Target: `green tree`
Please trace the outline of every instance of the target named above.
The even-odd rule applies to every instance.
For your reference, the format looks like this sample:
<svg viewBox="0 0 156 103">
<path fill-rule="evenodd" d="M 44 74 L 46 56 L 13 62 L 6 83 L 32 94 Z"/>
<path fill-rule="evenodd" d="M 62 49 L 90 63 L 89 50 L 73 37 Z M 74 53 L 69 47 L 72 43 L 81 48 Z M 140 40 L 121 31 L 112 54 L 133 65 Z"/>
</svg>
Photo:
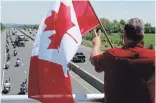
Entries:
<svg viewBox="0 0 156 103">
<path fill-rule="evenodd" d="M 102 18 L 100 20 L 105 29 L 108 34 L 111 34 L 111 23 L 108 19 Z"/>
<path fill-rule="evenodd" d="M 115 19 L 114 18 L 113 23 L 117 24 L 115 23 L 117 23 L 119 22 Z"/>
<path fill-rule="evenodd" d="M 121 33 L 123 29 L 124 25 L 123 25 L 119 22 L 117 20 L 113 20 L 113 22 L 111 24 L 111 33 Z M 120 22 L 125 23 L 123 21 Z"/>
<path fill-rule="evenodd" d="M 121 25 L 125 25 L 126 22 L 122 19 L 121 18 L 120 23 Z"/>
<path fill-rule="evenodd" d="M 154 33 L 155 35 L 155 29 L 156 31 L 155 27 L 151 27 L 151 33 Z"/>
<path fill-rule="evenodd" d="M 0 22 L 1 30 L 5 28 L 3 24 L 1 23 Z"/>
<path fill-rule="evenodd" d="M 155 33 L 155 27 L 152 27 L 150 23 L 146 23 L 144 26 L 146 26 L 144 28 L 144 32 L 147 33 Z"/>
</svg>

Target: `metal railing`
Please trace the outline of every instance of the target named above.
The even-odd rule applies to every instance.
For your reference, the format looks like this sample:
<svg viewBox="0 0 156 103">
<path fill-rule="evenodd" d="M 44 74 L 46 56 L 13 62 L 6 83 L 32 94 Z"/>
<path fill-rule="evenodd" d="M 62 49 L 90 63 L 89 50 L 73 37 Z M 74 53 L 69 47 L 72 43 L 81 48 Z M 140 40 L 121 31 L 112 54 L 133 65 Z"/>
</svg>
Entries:
<svg viewBox="0 0 156 103">
<path fill-rule="evenodd" d="M 103 102 L 104 96 L 104 94 L 86 94 L 82 95 L 81 93 L 81 95 L 77 95 L 73 94 L 73 97 L 75 102 L 80 101 L 88 101 L 92 102 L 90 101 L 97 102 Z M 36 102 L 40 102 L 38 101 L 37 100 L 28 98 L 28 95 L 1 95 L 1 101 L 4 102 L 16 102 L 14 101 L 23 102 L 34 102 L 32 103 Z"/>
</svg>

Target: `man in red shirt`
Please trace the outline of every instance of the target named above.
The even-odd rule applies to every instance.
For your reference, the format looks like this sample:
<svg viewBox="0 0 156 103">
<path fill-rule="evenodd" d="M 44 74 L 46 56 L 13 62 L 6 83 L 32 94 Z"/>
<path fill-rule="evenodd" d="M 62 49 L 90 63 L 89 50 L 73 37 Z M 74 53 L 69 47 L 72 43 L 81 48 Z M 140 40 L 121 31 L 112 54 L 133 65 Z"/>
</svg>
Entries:
<svg viewBox="0 0 156 103">
<path fill-rule="evenodd" d="M 152 103 L 155 99 L 151 97 L 154 96 L 150 93 L 153 92 L 154 95 L 154 92 L 152 88 L 151 90 L 153 91 L 150 91 L 147 85 L 148 82 L 153 75 L 155 75 L 155 52 L 156 51 L 145 48 L 140 44 L 142 41 L 144 37 L 144 26 L 143 21 L 137 18 L 134 18 L 129 20 L 126 24 L 124 28 L 123 38 L 124 46 L 121 48 L 115 48 L 107 50 L 103 53 L 100 53 L 101 41 L 100 37 L 101 33 L 94 30 L 94 33 L 93 46 L 90 58 L 92 65 L 94 65 L 97 72 L 105 72 L 104 79 L 104 92 L 105 94 L 104 103 Z"/>
</svg>

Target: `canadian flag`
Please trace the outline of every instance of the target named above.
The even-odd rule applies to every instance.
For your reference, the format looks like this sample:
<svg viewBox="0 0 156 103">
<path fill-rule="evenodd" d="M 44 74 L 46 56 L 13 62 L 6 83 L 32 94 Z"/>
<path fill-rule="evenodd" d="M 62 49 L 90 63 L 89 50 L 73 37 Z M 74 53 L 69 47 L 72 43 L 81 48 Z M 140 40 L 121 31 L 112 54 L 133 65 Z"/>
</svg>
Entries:
<svg viewBox="0 0 156 103">
<path fill-rule="evenodd" d="M 98 19 L 95 14 L 89 2 L 87 1 L 83 1 L 61 0 L 57 0 L 52 3 L 51 7 L 46 16 L 42 21 L 37 32 L 32 51 L 29 74 L 28 96 L 29 98 L 33 98 L 45 103 L 74 103 L 74 101 L 72 95 L 71 85 L 70 78 L 67 65 L 73 57 L 82 41 L 82 37 L 85 33 L 98 25 L 99 25 Z"/>
</svg>

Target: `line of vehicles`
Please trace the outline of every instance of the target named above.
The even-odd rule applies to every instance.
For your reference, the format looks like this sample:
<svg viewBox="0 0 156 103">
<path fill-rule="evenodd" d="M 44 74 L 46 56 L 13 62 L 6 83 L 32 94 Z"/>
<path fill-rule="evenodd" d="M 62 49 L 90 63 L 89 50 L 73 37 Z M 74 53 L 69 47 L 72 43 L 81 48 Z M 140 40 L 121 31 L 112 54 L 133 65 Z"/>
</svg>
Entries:
<svg viewBox="0 0 156 103">
<path fill-rule="evenodd" d="M 5 56 L 7 56 L 6 61 L 7 61 L 5 65 L 5 69 L 4 67 L 5 70 L 9 69 L 10 62 L 8 61 L 12 58 L 11 57 L 9 53 L 10 49 L 9 51 L 9 45 L 12 44 L 14 50 L 13 51 L 13 56 L 17 56 L 18 52 L 17 54 L 16 48 L 17 46 L 20 47 L 22 46 L 25 47 L 25 41 L 29 41 L 28 40 L 24 34 L 20 33 L 18 33 L 18 32 L 14 30 L 14 31 L 11 32 L 13 33 L 10 33 L 11 35 L 10 36 L 8 32 L 8 34 L 6 36 L 6 51 L 7 55 Z M 82 62 L 80 63 L 84 63 L 86 60 L 86 59 L 85 55 L 81 52 L 77 52 L 74 56 L 71 61 L 75 63 Z M 4 84 L 4 88 L 2 92 L 2 94 L 6 94 L 10 92 L 10 85 L 11 87 L 10 77 L 8 81 L 7 79 Z M 24 94 L 22 95 L 26 94 L 27 90 L 27 80 L 25 80 L 21 85 L 20 92 L 17 94 L 21 95 Z M 15 67 L 19 67 L 20 65 L 20 58 L 17 58 L 16 62 Z M 15 36 L 15 41 L 12 40 L 11 36 L 12 35 L 13 36 Z M 8 39 L 10 38 L 11 44 Z"/>
<path fill-rule="evenodd" d="M 6 61 L 4 69 L 7 70 L 9 69 L 10 61 L 11 57 L 10 55 L 10 51 L 9 47 L 12 46 L 13 46 L 13 56 L 17 56 L 17 53 L 16 46 L 20 46 L 18 45 L 19 44 L 21 44 L 23 43 L 24 45 L 24 42 L 20 42 L 22 41 L 26 41 L 25 40 L 22 36 L 22 39 L 20 38 L 19 40 L 19 37 L 21 37 L 20 35 L 16 35 L 17 33 L 18 32 L 13 32 L 11 33 L 7 32 L 6 35 Z M 11 79 L 9 78 L 10 79 L 6 79 L 3 85 L 4 87 L 2 91 L 2 94 L 8 94 L 10 92 L 11 88 Z M 19 91 L 18 95 L 25 95 L 27 92 L 27 80 L 26 78 L 24 82 L 21 82 L 23 83 L 19 86 L 21 86 L 20 89 L 20 93 Z M 20 62 L 21 62 L 19 57 L 18 56 L 15 64 L 15 67 L 19 67 L 20 66 Z M 11 34 L 17 38 L 15 41 L 13 41 L 10 34 Z M 10 40 L 12 42 L 9 42 L 9 38 Z M 17 44 L 16 45 L 15 42 L 19 43 Z"/>
<path fill-rule="evenodd" d="M 14 43 L 13 44 L 17 46 L 21 46 L 25 47 L 25 41 L 26 41 L 30 40 L 23 34 L 16 31 L 12 32 L 12 35 L 15 36 L 16 36 L 15 39 L 15 41 L 10 41 Z"/>
</svg>

